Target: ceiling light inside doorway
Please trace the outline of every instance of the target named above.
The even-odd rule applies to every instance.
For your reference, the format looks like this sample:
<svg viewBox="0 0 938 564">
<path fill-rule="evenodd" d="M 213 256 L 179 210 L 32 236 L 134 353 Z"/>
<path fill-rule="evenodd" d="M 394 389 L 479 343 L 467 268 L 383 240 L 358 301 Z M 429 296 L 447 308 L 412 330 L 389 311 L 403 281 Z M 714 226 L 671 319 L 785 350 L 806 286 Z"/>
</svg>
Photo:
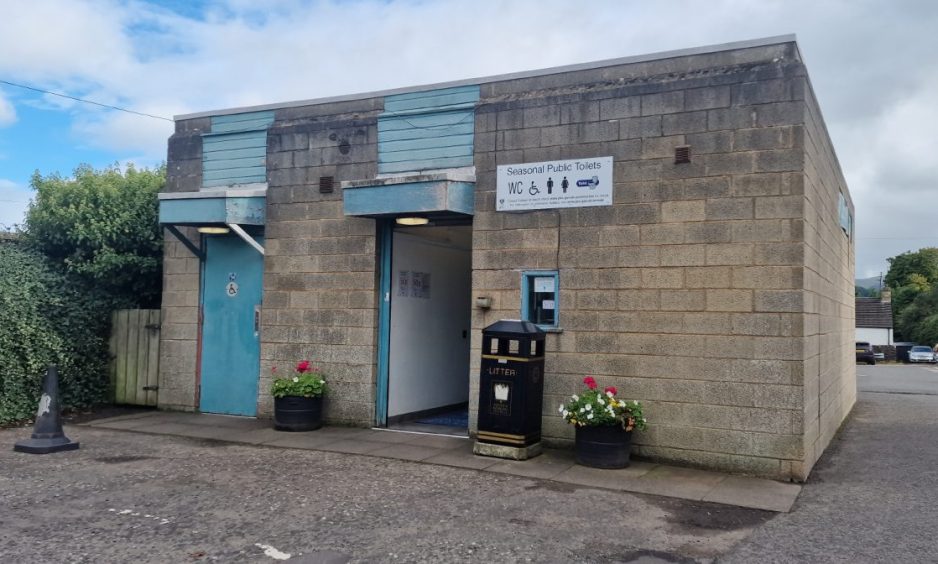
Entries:
<svg viewBox="0 0 938 564">
<path fill-rule="evenodd" d="M 202 226 L 197 228 L 197 232 L 204 234 L 227 234 L 230 232 L 230 228 L 222 226 Z"/>
<path fill-rule="evenodd" d="M 396 223 L 402 225 L 414 226 L 419 225 L 425 225 L 430 222 L 427 218 L 423 217 L 402 217 L 396 218 Z"/>
</svg>

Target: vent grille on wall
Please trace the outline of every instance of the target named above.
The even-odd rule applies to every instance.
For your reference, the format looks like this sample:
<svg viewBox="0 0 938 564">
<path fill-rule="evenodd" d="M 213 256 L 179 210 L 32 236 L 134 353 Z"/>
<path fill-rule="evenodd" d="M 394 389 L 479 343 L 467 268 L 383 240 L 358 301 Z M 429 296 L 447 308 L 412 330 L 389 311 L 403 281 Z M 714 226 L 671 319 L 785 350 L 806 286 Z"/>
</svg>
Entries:
<svg viewBox="0 0 938 564">
<path fill-rule="evenodd" d="M 329 194 L 334 192 L 334 176 L 322 176 L 319 180 L 319 192 L 322 194 Z"/>
<path fill-rule="evenodd" d="M 685 164 L 691 162 L 691 155 L 690 146 L 681 146 L 675 148 L 675 164 Z"/>
</svg>

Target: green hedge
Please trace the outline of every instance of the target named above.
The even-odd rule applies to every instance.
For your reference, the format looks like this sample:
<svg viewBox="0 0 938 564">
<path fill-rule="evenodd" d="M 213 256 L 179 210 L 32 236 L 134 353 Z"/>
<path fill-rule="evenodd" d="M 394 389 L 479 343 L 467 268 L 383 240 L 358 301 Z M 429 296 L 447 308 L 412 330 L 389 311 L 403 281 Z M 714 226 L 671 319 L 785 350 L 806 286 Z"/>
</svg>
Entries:
<svg viewBox="0 0 938 564">
<path fill-rule="evenodd" d="M 41 391 L 41 383 L 47 364 L 59 365 L 61 399 L 63 408 L 80 408 L 106 401 L 109 384 L 107 368 L 109 359 L 107 340 L 110 306 L 97 290 L 83 286 L 80 280 L 57 270 L 41 255 L 28 250 L 14 240 L 0 240 L 0 425 L 34 417 Z"/>
</svg>

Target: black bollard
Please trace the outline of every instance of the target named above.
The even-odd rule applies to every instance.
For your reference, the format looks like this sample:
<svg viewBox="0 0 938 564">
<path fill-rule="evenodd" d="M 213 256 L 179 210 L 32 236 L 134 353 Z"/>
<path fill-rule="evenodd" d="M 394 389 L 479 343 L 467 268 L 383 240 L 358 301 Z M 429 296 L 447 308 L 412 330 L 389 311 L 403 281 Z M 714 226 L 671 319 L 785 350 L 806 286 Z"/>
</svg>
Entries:
<svg viewBox="0 0 938 564">
<path fill-rule="evenodd" d="M 44 454 L 69 450 L 79 449 L 79 442 L 72 441 L 64 435 L 60 417 L 60 406 L 58 394 L 58 374 L 56 365 L 49 365 L 43 384 L 43 393 L 40 400 L 33 432 L 31 439 L 20 441 L 14 445 L 14 451 L 36 454 Z"/>
</svg>

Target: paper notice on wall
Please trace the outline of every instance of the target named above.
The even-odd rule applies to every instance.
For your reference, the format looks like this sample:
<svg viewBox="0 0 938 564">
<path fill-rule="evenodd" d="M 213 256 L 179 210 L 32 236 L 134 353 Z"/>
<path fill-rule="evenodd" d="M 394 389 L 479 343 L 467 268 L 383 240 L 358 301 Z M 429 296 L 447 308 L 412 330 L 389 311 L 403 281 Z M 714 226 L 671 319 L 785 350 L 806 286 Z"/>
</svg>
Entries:
<svg viewBox="0 0 938 564">
<path fill-rule="evenodd" d="M 543 292 L 555 292 L 555 281 L 554 277 L 534 277 L 534 292 L 540 293 Z"/>
<path fill-rule="evenodd" d="M 416 298 L 423 299 L 430 299 L 431 282 L 431 274 L 423 272 L 411 272 L 411 295 Z"/>
<path fill-rule="evenodd" d="M 547 310 L 554 310 L 555 308 L 555 301 L 553 300 L 543 300 L 542 303 L 542 309 Z"/>
<path fill-rule="evenodd" d="M 431 283 L 431 273 L 412 271 L 405 271 L 401 270 L 398 276 L 398 289 L 397 296 L 402 297 L 424 299 L 430 299 Z"/>
<path fill-rule="evenodd" d="M 398 284 L 398 297 L 410 297 L 411 291 L 411 271 L 399 271 Z"/>
</svg>

